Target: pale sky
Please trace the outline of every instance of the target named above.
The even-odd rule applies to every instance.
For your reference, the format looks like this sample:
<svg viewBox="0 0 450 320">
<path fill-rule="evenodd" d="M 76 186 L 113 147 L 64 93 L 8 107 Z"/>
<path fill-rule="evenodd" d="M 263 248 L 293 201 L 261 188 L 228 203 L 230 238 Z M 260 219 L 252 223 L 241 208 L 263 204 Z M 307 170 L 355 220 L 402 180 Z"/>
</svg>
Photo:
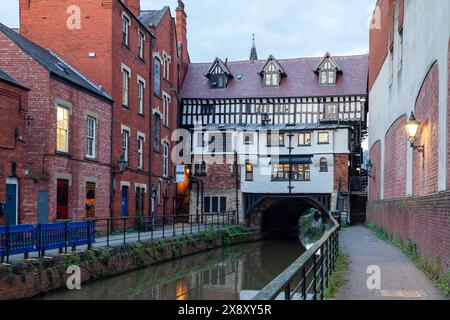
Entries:
<svg viewBox="0 0 450 320">
<path fill-rule="evenodd" d="M 186 10 L 188 17 L 188 35 L 190 56 L 193 62 L 211 62 L 217 55 L 223 59 L 236 60 L 244 60 L 249 58 L 252 33 L 256 33 L 256 43 L 259 59 L 266 59 L 271 53 L 277 58 L 287 58 L 307 56 L 322 56 L 328 51 L 334 55 L 368 53 L 368 22 L 373 11 L 374 0 L 185 0 Z M 0 21 L 10 27 L 19 27 L 18 0 L 2 0 L 0 15 Z M 170 6 L 174 16 L 178 0 L 141 0 L 141 9 L 159 9 L 166 5 Z"/>
</svg>

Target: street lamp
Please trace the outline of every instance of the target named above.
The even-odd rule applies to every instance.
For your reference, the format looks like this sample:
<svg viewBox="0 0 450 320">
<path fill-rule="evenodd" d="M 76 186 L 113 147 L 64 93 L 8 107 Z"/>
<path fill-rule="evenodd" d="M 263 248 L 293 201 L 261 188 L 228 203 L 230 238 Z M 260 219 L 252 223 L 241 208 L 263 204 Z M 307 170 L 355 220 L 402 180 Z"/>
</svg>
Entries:
<svg viewBox="0 0 450 320">
<path fill-rule="evenodd" d="M 369 158 L 366 163 L 366 168 L 368 177 L 374 180 L 375 180 L 375 176 L 372 176 L 373 164 Z"/>
<path fill-rule="evenodd" d="M 121 155 L 119 161 L 118 159 L 119 171 L 115 172 L 112 173 L 116 174 L 122 174 L 124 172 L 128 165 L 128 162 L 125 157 L 125 153 L 123 152 Z"/>
<path fill-rule="evenodd" d="M 417 121 L 413 112 L 412 111 L 410 117 L 405 126 L 407 132 L 408 140 L 410 143 L 412 148 L 420 153 L 424 153 L 424 149 L 425 147 L 424 145 L 418 146 L 414 145 L 417 140 L 417 136 L 420 125 L 420 122 Z"/>
</svg>

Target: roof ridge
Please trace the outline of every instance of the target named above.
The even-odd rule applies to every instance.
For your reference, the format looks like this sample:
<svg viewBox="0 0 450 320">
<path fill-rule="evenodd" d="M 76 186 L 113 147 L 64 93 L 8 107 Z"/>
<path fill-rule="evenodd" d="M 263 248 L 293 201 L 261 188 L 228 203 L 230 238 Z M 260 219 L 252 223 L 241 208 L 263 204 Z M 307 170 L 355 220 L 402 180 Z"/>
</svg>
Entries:
<svg viewBox="0 0 450 320">
<path fill-rule="evenodd" d="M 66 65 L 74 72 L 79 76 L 93 87 L 106 96 L 112 100 L 112 96 L 104 90 L 102 86 L 98 85 L 93 82 L 77 69 L 66 61 L 61 57 L 53 51 L 49 49 L 46 49 L 47 51 L 59 60 Z"/>
</svg>

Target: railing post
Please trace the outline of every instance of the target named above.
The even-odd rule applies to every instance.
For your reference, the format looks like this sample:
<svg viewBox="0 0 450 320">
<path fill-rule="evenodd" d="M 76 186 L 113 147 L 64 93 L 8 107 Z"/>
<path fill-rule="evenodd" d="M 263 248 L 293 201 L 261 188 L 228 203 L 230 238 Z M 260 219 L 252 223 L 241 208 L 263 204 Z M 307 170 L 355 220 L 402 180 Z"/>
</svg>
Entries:
<svg viewBox="0 0 450 320">
<path fill-rule="evenodd" d="M 291 300 L 291 293 L 290 286 L 290 282 L 289 282 L 286 287 L 285 290 L 284 295 L 285 293 L 285 300 Z"/>
<path fill-rule="evenodd" d="M 323 244 L 321 247 L 321 289 L 320 300 L 323 300 L 324 296 L 324 276 L 325 272 L 324 268 L 325 266 L 324 259 L 325 255 L 324 246 Z"/>
<path fill-rule="evenodd" d="M 111 246 L 110 245 L 109 241 L 110 237 L 110 224 L 111 220 L 110 219 L 106 219 L 107 225 L 107 236 L 106 234 L 107 240 L 107 247 Z"/>
<path fill-rule="evenodd" d="M 38 237 L 37 241 L 38 251 L 38 257 L 42 257 L 42 228 L 41 223 L 38 223 Z"/>
<path fill-rule="evenodd" d="M 64 223 L 64 253 L 67 254 L 68 252 L 68 224 L 66 220 Z"/>
<path fill-rule="evenodd" d="M 124 216 L 123 221 L 123 244 L 126 244 L 126 219 Z"/>
<path fill-rule="evenodd" d="M 138 231 L 138 242 L 142 241 L 141 240 L 141 217 L 139 214 L 138 219 L 138 227 L 137 225 Z"/>
<path fill-rule="evenodd" d="M 88 250 L 92 250 L 91 232 L 91 223 L 93 222 L 88 220 L 87 223 L 87 230 Z"/>
<path fill-rule="evenodd" d="M 318 252 L 314 252 L 313 257 L 313 293 L 313 300 L 317 300 L 317 260 L 316 253 Z"/>
<path fill-rule="evenodd" d="M 11 242 L 10 226 L 8 225 L 6 225 L 6 234 L 5 232 L 6 240 L 5 238 L 6 246 L 6 260 L 8 264 L 9 262 L 10 256 L 9 258 L 10 252 L 10 244 L 11 246 L 10 240 Z"/>
<path fill-rule="evenodd" d="M 173 212 L 172 217 L 173 233 L 173 237 L 177 236 L 176 235 L 175 220 L 175 216 Z"/>
<path fill-rule="evenodd" d="M 306 301 L 307 299 L 307 295 L 306 290 L 307 286 L 306 281 L 307 281 L 306 276 L 306 268 L 305 265 L 302 269 L 302 292 L 303 300 Z"/>
</svg>

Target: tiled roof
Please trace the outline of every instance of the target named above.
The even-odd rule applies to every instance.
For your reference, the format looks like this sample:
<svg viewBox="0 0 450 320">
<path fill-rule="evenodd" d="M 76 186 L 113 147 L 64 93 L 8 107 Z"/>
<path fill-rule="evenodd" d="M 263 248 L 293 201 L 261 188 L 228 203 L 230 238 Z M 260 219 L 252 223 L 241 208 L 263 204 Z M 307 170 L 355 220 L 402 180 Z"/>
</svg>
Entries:
<svg viewBox="0 0 450 320">
<path fill-rule="evenodd" d="M 83 89 L 101 98 L 112 101 L 111 96 L 89 80 L 77 70 L 51 51 L 43 48 L 2 24 L 0 22 L 0 30 L 17 45 L 46 69 L 54 76 Z"/>
<path fill-rule="evenodd" d="M 1 69 L 0 70 L 0 81 L 3 81 L 13 85 L 24 89 L 29 90 L 28 88 L 15 79 L 10 76 L 5 72 Z"/>
<path fill-rule="evenodd" d="M 138 19 L 147 27 L 152 26 L 157 27 L 160 23 L 166 11 L 170 10 L 170 9 L 167 5 L 160 10 L 145 10 L 140 12 L 140 15 Z"/>
<path fill-rule="evenodd" d="M 368 55 L 356 55 L 354 56 L 336 56 L 331 58 L 342 68 L 343 74 L 338 75 L 336 86 L 320 86 L 319 77 L 314 71 L 323 58 L 306 58 L 284 59 L 277 60 L 288 76 L 282 79 L 280 87 L 264 87 L 261 77 L 258 73 L 266 62 L 266 60 L 228 62 L 227 66 L 234 77 L 228 84 L 225 89 L 210 89 L 209 82 L 205 76 L 212 63 L 190 63 L 180 96 L 184 98 L 201 98 L 212 99 L 235 98 L 256 98 L 263 97 L 268 98 L 291 97 L 309 97 L 343 95 L 367 95 L 368 63 Z M 238 75 L 243 75 L 239 81 Z"/>
</svg>

